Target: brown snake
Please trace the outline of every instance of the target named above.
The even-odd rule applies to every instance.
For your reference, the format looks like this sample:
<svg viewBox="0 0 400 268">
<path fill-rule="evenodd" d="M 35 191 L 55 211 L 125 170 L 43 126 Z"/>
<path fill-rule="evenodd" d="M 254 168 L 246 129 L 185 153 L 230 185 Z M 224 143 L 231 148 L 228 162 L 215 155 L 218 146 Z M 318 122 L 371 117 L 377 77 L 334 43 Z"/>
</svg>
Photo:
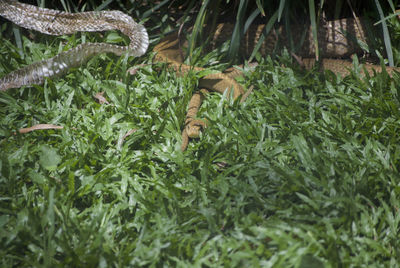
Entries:
<svg viewBox="0 0 400 268">
<path fill-rule="evenodd" d="M 119 55 L 126 53 L 132 56 L 139 56 L 145 53 L 149 44 L 148 37 L 146 30 L 142 25 L 138 24 L 129 16 L 119 11 L 109 11 L 70 13 L 42 8 L 20 3 L 14 0 L 0 0 L 0 15 L 22 27 L 53 35 L 70 34 L 79 31 L 101 31 L 117 29 L 129 37 L 131 42 L 129 47 L 125 47 L 102 43 L 86 43 L 62 53 L 50 59 L 42 61 L 10 73 L 0 79 L 0 91 L 32 84 L 42 84 L 46 77 L 60 76 L 70 68 L 81 64 L 94 54 L 110 52 Z M 322 59 L 320 63 L 321 68 L 331 70 L 344 76 L 348 74 L 353 65 L 349 61 L 335 59 L 325 59 L 333 57 L 344 57 L 361 52 L 357 46 L 347 38 L 348 34 L 359 40 L 367 41 L 362 22 L 351 19 L 345 19 L 328 22 L 318 28 L 318 38 Z M 177 73 L 183 74 L 190 70 L 200 71 L 204 68 L 188 66 L 182 63 L 178 35 L 170 35 L 163 39 L 154 49 L 156 53 L 155 60 L 168 63 Z M 233 89 L 233 98 L 235 99 L 244 94 L 242 86 L 233 78 L 238 75 L 230 71 L 206 75 L 199 80 L 199 87 L 222 92 Z M 203 98 L 204 90 L 194 94 L 190 102 L 182 137 L 182 150 L 186 149 L 189 137 L 196 137 L 205 123 L 195 118 Z M 292 31 L 294 40 L 303 38 L 304 41 L 297 54 L 304 57 L 303 62 L 305 68 L 310 69 L 315 63 L 313 57 L 315 53 L 312 31 L 308 28 L 302 38 L 296 34 L 305 32 L 294 27 Z M 263 55 L 270 53 L 277 44 L 288 47 L 287 35 L 281 27 L 266 36 L 260 50 Z M 248 55 L 260 38 L 264 26 L 260 25 L 247 31 L 241 43 L 242 53 Z M 212 35 L 211 46 L 217 46 L 222 42 L 226 40 L 225 33 L 232 33 L 231 24 L 220 24 Z M 380 72 L 382 67 L 374 65 L 365 65 L 365 70 L 372 75 L 374 71 Z M 398 69 L 386 67 L 389 74 Z"/>
<path fill-rule="evenodd" d="M 368 39 L 366 36 L 363 22 L 352 19 L 343 19 L 327 22 L 319 28 L 317 33 L 322 59 L 319 63 L 321 70 L 329 70 L 335 73 L 343 76 L 347 76 L 353 67 L 352 62 L 346 60 L 336 59 L 333 57 L 347 57 L 353 54 L 357 54 L 363 51 L 345 36 L 349 35 L 357 39 L 368 43 Z M 207 91 L 206 89 L 217 91 L 221 94 L 228 90 L 227 95 L 230 96 L 230 90 L 233 90 L 232 96 L 235 99 L 242 95 L 241 102 L 248 96 L 249 90 L 244 94 L 243 88 L 235 79 L 235 77 L 241 75 L 235 68 L 230 68 L 221 73 L 215 73 L 204 76 L 199 81 L 199 86 L 201 90 L 195 93 L 190 101 L 185 121 L 185 126 L 182 132 L 182 143 L 181 150 L 184 151 L 187 147 L 189 138 L 198 138 L 201 128 L 206 127 L 206 122 L 195 118 Z M 166 36 L 153 50 L 157 53 L 155 60 L 161 62 L 167 62 L 178 74 L 182 74 L 186 73 L 190 70 L 199 71 L 204 70 L 204 68 L 189 66 L 182 63 L 183 61 L 180 50 L 179 38 L 177 34 Z M 311 28 L 298 27 L 294 26 L 292 30 L 295 40 L 305 33 L 304 41 L 297 54 L 303 57 L 301 63 L 305 69 L 310 69 L 314 67 L 316 63 L 314 56 L 315 52 Z M 267 35 L 260 49 L 261 55 L 266 55 L 270 53 L 274 50 L 274 46 L 280 42 L 282 46 L 289 47 L 288 35 L 284 31 L 282 26 L 274 32 Z M 251 28 L 246 32 L 241 43 L 241 51 L 244 55 L 249 56 L 260 37 L 265 25 L 258 25 L 257 27 Z M 212 33 L 211 47 L 208 49 L 213 49 L 228 39 L 233 30 L 233 25 L 225 23 L 217 25 L 215 32 Z M 370 65 L 364 65 L 360 70 L 361 76 L 366 72 L 371 76 L 376 72 L 382 72 L 382 67 L 378 65 Z M 384 67 L 390 76 L 395 71 L 400 72 L 400 68 Z"/>
</svg>

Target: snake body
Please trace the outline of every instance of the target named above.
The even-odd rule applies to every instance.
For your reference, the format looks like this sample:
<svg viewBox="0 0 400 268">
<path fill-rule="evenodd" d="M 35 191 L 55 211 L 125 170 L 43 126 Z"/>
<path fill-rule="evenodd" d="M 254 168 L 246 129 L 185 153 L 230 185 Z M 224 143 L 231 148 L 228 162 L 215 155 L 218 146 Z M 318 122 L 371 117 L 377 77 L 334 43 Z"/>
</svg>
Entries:
<svg viewBox="0 0 400 268">
<path fill-rule="evenodd" d="M 244 95 L 244 89 L 234 78 L 239 75 L 231 68 L 223 72 L 209 74 L 199 79 L 198 83 L 201 90 L 193 95 L 189 103 L 185 122 L 185 126 L 182 132 L 182 141 L 181 150 L 184 151 L 187 147 L 189 138 L 198 138 L 201 128 L 206 127 L 206 122 L 195 118 L 205 95 L 205 89 L 213 90 L 223 94 L 227 90 L 227 96 L 231 95 L 231 89 L 234 100 L 242 95 L 241 103 L 247 96 L 248 91 Z M 318 32 L 318 39 L 321 46 L 320 49 L 322 57 L 345 57 L 355 53 L 359 53 L 363 51 L 353 42 L 348 39 L 347 35 L 364 42 L 368 42 L 365 32 L 363 23 L 354 19 L 341 19 L 343 20 L 332 21 L 322 25 Z M 165 62 L 169 64 L 177 74 L 184 74 L 190 70 L 199 71 L 205 70 L 203 68 L 190 66 L 183 64 L 183 60 L 179 42 L 180 42 L 178 34 L 172 34 L 164 38 L 155 46 L 154 51 L 157 52 L 155 60 L 159 62 Z M 292 29 L 295 36 L 303 35 L 303 46 L 299 47 L 298 55 L 305 57 L 300 61 L 305 69 L 312 69 L 317 63 L 315 59 L 311 57 L 315 55 L 315 50 L 311 28 L 307 28 L 304 34 L 304 28 L 294 26 Z M 329 70 L 335 73 L 343 76 L 347 76 L 353 68 L 353 64 L 349 61 L 340 59 L 328 58 L 322 58 L 318 63 L 321 70 Z M 274 50 L 276 45 L 280 42 L 284 46 L 289 47 L 289 40 L 286 33 L 281 26 L 274 32 L 266 36 L 265 40 L 261 45 L 260 53 L 266 55 Z M 249 29 L 243 37 L 241 45 L 241 52 L 246 56 L 250 55 L 254 47 L 260 39 L 265 25 L 261 25 Z M 225 23 L 217 25 L 216 30 L 212 35 L 210 50 L 214 49 L 227 39 L 234 29 L 232 24 Z M 381 72 L 383 67 L 376 65 L 365 65 L 359 70 L 362 76 L 367 72 L 371 76 L 376 72 Z M 400 72 L 400 68 L 384 67 L 390 76 L 395 71 Z"/>
<path fill-rule="evenodd" d="M 148 35 L 146 29 L 141 25 L 137 23 L 129 16 L 120 11 L 98 11 L 75 13 L 71 13 L 43 8 L 21 3 L 14 0 L 0 0 L 0 16 L 5 18 L 24 28 L 31 29 L 47 34 L 56 35 L 71 34 L 80 31 L 96 31 L 119 30 L 130 38 L 130 42 L 129 46 L 121 46 L 103 43 L 87 43 L 78 46 L 47 60 L 42 61 L 13 72 L 0 79 L 0 90 L 6 90 L 10 88 L 17 88 L 24 85 L 39 84 L 43 83 L 45 78 L 64 74 L 69 68 L 78 66 L 95 54 L 110 52 L 119 55 L 126 53 L 131 56 L 142 56 L 146 51 L 149 44 Z"/>
</svg>

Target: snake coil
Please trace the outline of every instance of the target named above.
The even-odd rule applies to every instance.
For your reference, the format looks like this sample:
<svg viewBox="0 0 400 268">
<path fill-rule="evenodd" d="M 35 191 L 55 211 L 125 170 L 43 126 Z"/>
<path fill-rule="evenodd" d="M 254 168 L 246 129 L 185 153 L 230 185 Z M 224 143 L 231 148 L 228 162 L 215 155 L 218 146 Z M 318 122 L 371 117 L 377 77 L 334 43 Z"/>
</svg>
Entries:
<svg viewBox="0 0 400 268">
<path fill-rule="evenodd" d="M 70 68 L 78 66 L 86 61 L 95 54 L 111 52 L 119 56 L 127 52 L 129 56 L 142 56 L 146 51 L 149 44 L 148 35 L 145 27 L 135 22 L 131 17 L 120 11 L 96 11 L 75 13 L 71 13 L 43 8 L 21 3 L 15 0 L 0 0 L 0 16 L 1 16 L 24 28 L 31 29 L 47 34 L 56 35 L 71 34 L 80 31 L 85 31 L 90 32 L 97 31 L 118 30 L 130 37 L 130 42 L 129 46 L 121 46 L 103 43 L 86 43 L 59 54 L 52 58 L 38 62 L 21 69 L 12 72 L 0 79 L 0 90 L 4 91 L 11 88 L 17 88 L 25 85 L 38 84 L 42 84 L 47 76 L 49 78 L 56 76 L 61 76 Z"/>
</svg>

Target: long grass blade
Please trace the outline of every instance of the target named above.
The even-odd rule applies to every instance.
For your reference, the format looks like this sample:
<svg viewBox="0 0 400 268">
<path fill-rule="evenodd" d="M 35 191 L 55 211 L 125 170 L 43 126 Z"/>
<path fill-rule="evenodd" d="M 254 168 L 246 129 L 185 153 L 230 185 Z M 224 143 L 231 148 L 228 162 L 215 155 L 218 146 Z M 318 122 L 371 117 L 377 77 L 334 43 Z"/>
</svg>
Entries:
<svg viewBox="0 0 400 268">
<path fill-rule="evenodd" d="M 261 0 L 256 0 L 256 3 L 257 7 L 261 13 L 262 16 L 265 16 L 266 15 L 262 4 L 260 1 Z"/>
<path fill-rule="evenodd" d="M 70 7 L 70 3 L 68 0 L 67 2 L 63 0 L 60 0 L 61 3 L 63 7 L 64 11 L 68 12 L 72 12 L 71 5 Z M 42 5 L 39 6 L 43 8 L 45 7 L 44 2 Z M 75 11 L 77 11 L 77 6 L 74 6 Z"/>
<path fill-rule="evenodd" d="M 281 0 L 279 4 L 278 15 L 278 22 L 280 21 L 281 17 L 282 14 L 285 6 L 285 2 L 286 2 L 285 0 Z"/>
<path fill-rule="evenodd" d="M 269 33 L 276 22 L 278 17 L 278 10 L 276 10 L 267 23 L 263 31 L 263 32 L 258 41 L 249 59 L 249 62 L 251 62 L 254 58 L 257 52 L 260 48 L 265 38 Z"/>
<path fill-rule="evenodd" d="M 382 24 L 382 28 L 385 46 L 389 63 L 389 66 L 394 66 L 393 54 L 390 37 L 387 25 L 385 19 L 384 21 L 385 15 L 384 17 L 383 11 L 380 4 L 378 0 L 375 0 L 375 3 L 380 17 L 382 21 L 381 24 Z"/>
<path fill-rule="evenodd" d="M 17 46 L 19 50 L 19 55 L 20 53 L 21 57 L 24 57 L 22 46 L 22 39 L 19 27 L 15 25 L 12 26 L 14 37 L 15 37 L 15 41 Z"/>
<path fill-rule="evenodd" d="M 244 19 L 247 6 L 248 2 L 247 0 L 241 0 L 239 6 L 238 13 L 237 11 L 236 21 L 232 35 L 231 40 L 230 46 L 228 52 L 228 56 L 229 60 L 233 60 L 237 55 L 239 50 L 240 45 L 240 41 L 243 35 Z"/>
<path fill-rule="evenodd" d="M 246 32 L 251 25 L 254 20 L 260 13 L 261 12 L 263 12 L 259 9 L 255 9 L 250 15 L 247 19 L 244 25 L 243 32 L 243 33 L 247 33 Z"/>
<path fill-rule="evenodd" d="M 393 0 L 388 0 L 388 2 L 393 12 L 395 11 L 395 6 L 392 1 Z"/>
<path fill-rule="evenodd" d="M 108 1 L 104 1 L 102 4 L 95 8 L 96 11 L 100 11 L 106 8 L 109 4 L 113 2 L 113 0 L 106 0 Z"/>
<path fill-rule="evenodd" d="M 343 2 L 343 0 L 338 0 L 340 1 L 336 1 L 335 5 L 334 18 L 337 19 L 339 18 L 341 10 L 342 10 Z"/>
<path fill-rule="evenodd" d="M 163 1 L 162 1 L 155 6 L 143 13 L 142 18 L 143 19 L 148 17 L 163 6 L 171 0 L 165 0 Z"/>
<path fill-rule="evenodd" d="M 204 0 L 201 7 L 196 19 L 191 36 L 189 40 L 188 49 L 188 54 L 191 59 L 193 52 L 193 51 L 195 47 L 198 36 L 202 29 L 204 25 L 205 18 L 207 13 L 207 8 L 210 2 L 209 0 Z"/>
<path fill-rule="evenodd" d="M 317 25 L 316 20 L 315 5 L 314 0 L 309 0 L 309 8 L 310 16 L 311 28 L 313 35 L 315 50 L 315 57 L 318 62 L 319 59 L 319 50 L 317 32 Z"/>
</svg>

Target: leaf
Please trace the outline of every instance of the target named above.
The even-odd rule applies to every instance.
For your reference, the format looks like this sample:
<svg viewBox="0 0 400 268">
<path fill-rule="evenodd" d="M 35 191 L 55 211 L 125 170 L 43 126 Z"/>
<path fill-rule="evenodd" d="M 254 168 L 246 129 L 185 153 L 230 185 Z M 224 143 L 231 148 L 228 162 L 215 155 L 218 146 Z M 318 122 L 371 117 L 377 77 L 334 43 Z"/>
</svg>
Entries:
<svg viewBox="0 0 400 268">
<path fill-rule="evenodd" d="M 192 58 L 193 53 L 196 43 L 197 38 L 203 27 L 207 12 L 207 7 L 209 3 L 209 0 L 208 0 L 203 1 L 203 2 L 199 12 L 196 18 L 191 36 L 189 40 L 188 48 L 187 52 L 189 56 L 189 58 Z"/>
<path fill-rule="evenodd" d="M 387 25 L 385 19 L 384 21 L 384 16 L 383 11 L 380 4 L 378 0 L 375 0 L 375 2 L 379 15 L 382 20 L 382 28 L 383 32 L 384 40 L 385 45 L 389 63 L 389 66 L 393 67 L 394 65 L 393 54 L 390 37 Z"/>
<path fill-rule="evenodd" d="M 28 133 L 36 130 L 40 130 L 55 129 L 63 129 L 63 126 L 59 126 L 51 124 L 38 124 L 31 127 L 18 129 L 20 130 L 17 131 L 22 134 Z"/>
<path fill-rule="evenodd" d="M 311 27 L 314 41 L 315 49 L 315 56 L 316 60 L 319 60 L 319 50 L 317 32 L 317 27 L 315 9 L 315 5 L 314 0 L 309 0 L 310 19 L 311 23 Z"/>
<path fill-rule="evenodd" d="M 258 50 L 259 50 L 263 43 L 265 38 L 268 34 L 277 20 L 278 16 L 278 11 L 275 11 L 273 15 L 271 17 L 263 30 L 263 32 L 255 47 L 254 48 L 252 53 L 249 59 L 249 62 L 252 62 Z"/>
<path fill-rule="evenodd" d="M 322 267 L 324 266 L 322 262 L 318 259 L 312 255 L 311 254 L 307 254 L 302 257 L 301 262 L 299 267 L 302 268 L 313 268 Z"/>
<path fill-rule="evenodd" d="M 95 94 L 94 98 L 98 100 L 97 101 L 101 104 L 105 104 L 103 103 L 110 104 L 107 99 L 103 96 L 104 92 L 99 92 Z"/>
<path fill-rule="evenodd" d="M 122 42 L 124 40 L 122 36 L 116 32 L 111 32 L 107 35 L 106 40 L 107 42 L 111 43 L 115 43 Z"/>
<path fill-rule="evenodd" d="M 248 1 L 244 0 L 241 0 L 239 5 L 238 10 L 236 17 L 236 21 L 232 35 L 230 44 L 228 52 L 228 56 L 229 60 L 233 60 L 237 55 L 239 51 L 240 43 L 240 41 L 243 35 L 245 12 L 247 8 Z"/>
<path fill-rule="evenodd" d="M 47 179 L 45 176 L 33 170 L 30 170 L 29 172 L 29 176 L 33 182 L 38 183 L 36 184 L 42 185 L 46 183 Z"/>
<path fill-rule="evenodd" d="M 285 5 L 285 0 L 281 0 L 279 6 L 279 8 L 278 13 L 279 13 L 278 17 L 278 21 L 280 21 L 282 13 L 284 9 Z"/>
<path fill-rule="evenodd" d="M 58 165 L 61 161 L 61 158 L 55 149 L 47 145 L 42 145 L 40 149 L 41 151 L 39 163 L 40 163 L 42 167 L 50 171 L 52 171 L 56 170 Z"/>
</svg>

